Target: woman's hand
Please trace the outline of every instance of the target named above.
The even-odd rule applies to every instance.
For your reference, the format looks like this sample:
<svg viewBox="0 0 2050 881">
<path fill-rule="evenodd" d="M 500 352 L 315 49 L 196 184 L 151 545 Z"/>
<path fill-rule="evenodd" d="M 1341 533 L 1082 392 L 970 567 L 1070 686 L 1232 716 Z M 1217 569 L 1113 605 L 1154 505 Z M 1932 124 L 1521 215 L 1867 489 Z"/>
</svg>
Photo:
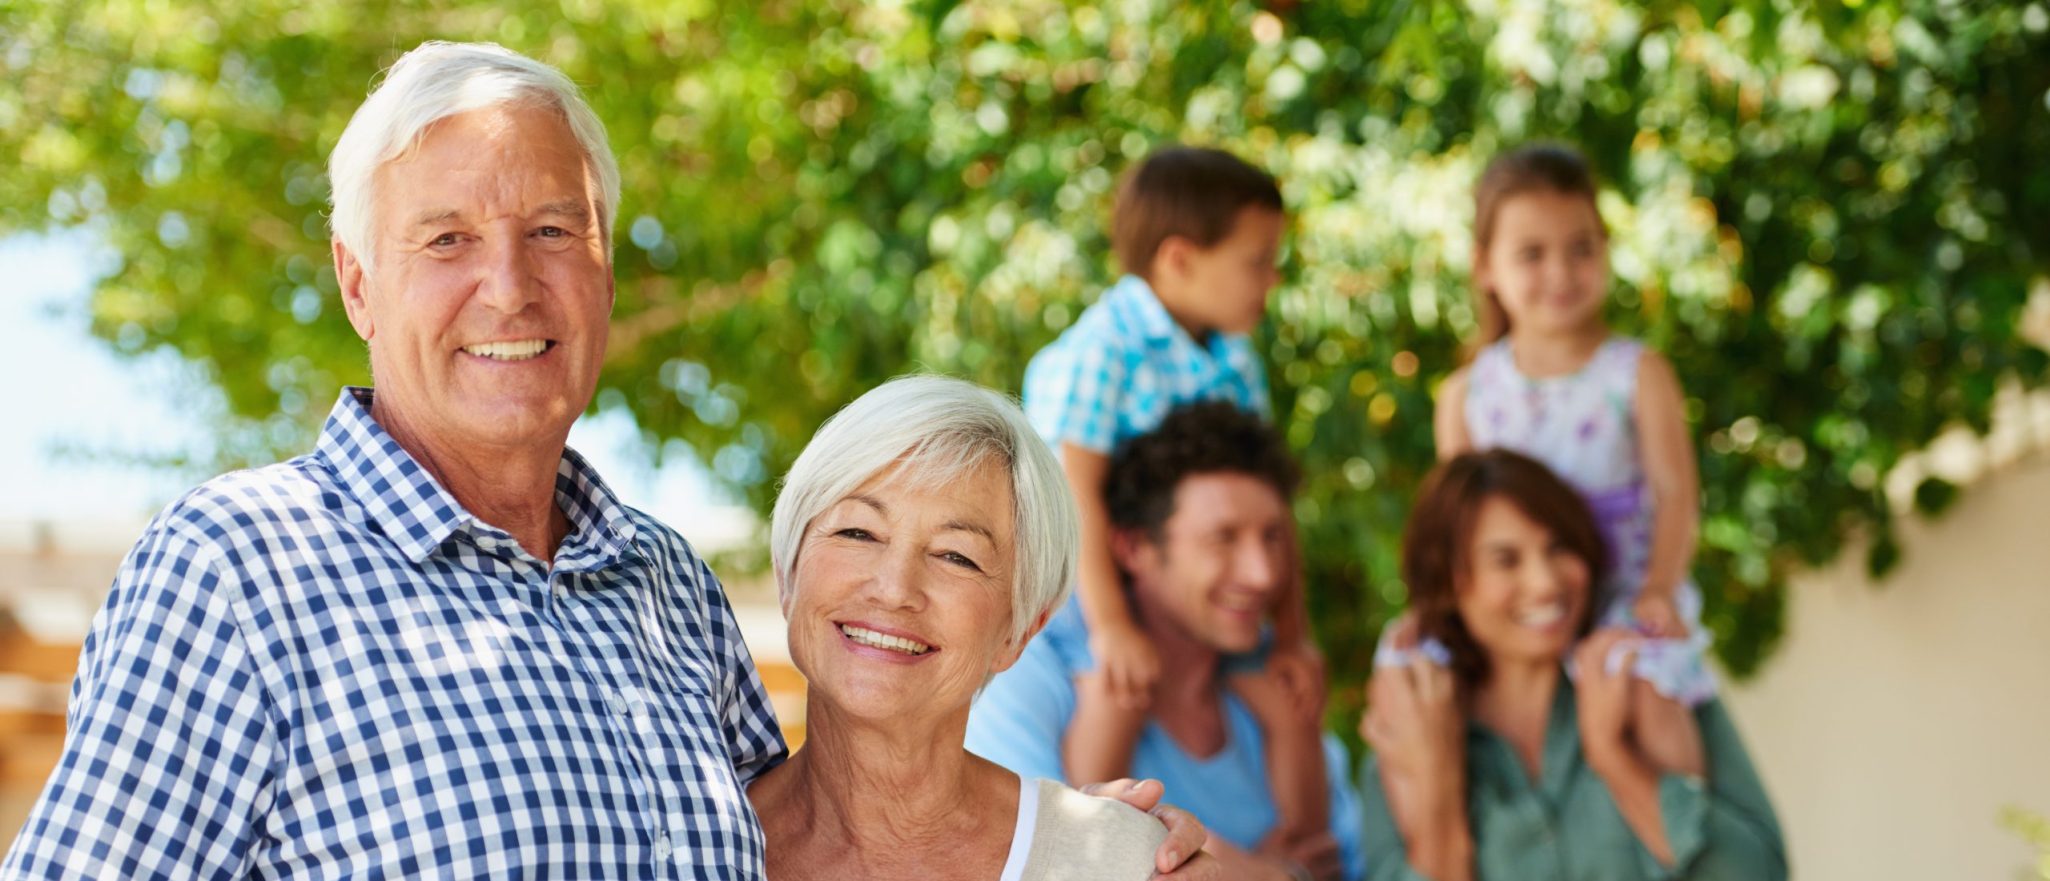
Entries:
<svg viewBox="0 0 2050 881">
<path fill-rule="evenodd" d="M 1208 874 L 1216 868 L 1203 866 L 1214 861 L 1196 861 L 1209 837 L 1208 831 L 1192 814 L 1161 802 L 1164 791 L 1162 784 L 1154 780 L 1120 779 L 1081 787 L 1079 791 L 1088 795 L 1113 799 L 1150 814 L 1159 820 L 1168 829 L 1168 836 L 1156 851 L 1156 867 L 1160 878 L 1178 881 L 1229 877 L 1224 875 Z M 1177 869 L 1193 870 L 1185 875 Z"/>
<path fill-rule="evenodd" d="M 1588 636 L 1573 651 L 1577 673 L 1577 717 L 1583 748 L 1591 766 L 1598 770 L 1625 757 L 1634 757 L 1629 721 L 1634 665 L 1638 636 L 1619 628 L 1604 628 Z"/>
<path fill-rule="evenodd" d="M 1361 723 L 1361 733 L 1384 765 L 1417 780 L 1450 780 L 1464 777 L 1464 721 L 1453 676 L 1444 666 L 1421 659 L 1401 666 L 1376 668 L 1368 687 L 1368 710 Z"/>
<path fill-rule="evenodd" d="M 1420 658 L 1408 664 L 1377 667 L 1369 684 L 1369 709 L 1361 723 L 1361 734 L 1375 751 L 1390 812 L 1402 838 L 1408 862 L 1419 874 L 1442 881 L 1472 879 L 1472 834 L 1468 826 L 1465 799 L 1465 721 L 1453 675 L 1443 666 Z"/>
</svg>

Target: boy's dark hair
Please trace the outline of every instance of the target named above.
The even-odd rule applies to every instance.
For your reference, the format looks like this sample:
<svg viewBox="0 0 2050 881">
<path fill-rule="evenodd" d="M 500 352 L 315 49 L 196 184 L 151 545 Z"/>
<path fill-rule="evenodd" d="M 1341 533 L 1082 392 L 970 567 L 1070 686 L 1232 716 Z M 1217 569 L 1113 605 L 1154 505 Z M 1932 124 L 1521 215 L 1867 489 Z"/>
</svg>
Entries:
<svg viewBox="0 0 2050 881">
<path fill-rule="evenodd" d="M 1589 163 L 1576 149 L 1562 144 L 1539 142 L 1518 147 L 1494 157 L 1475 186 L 1474 241 L 1477 259 L 1490 246 L 1501 207 L 1512 196 L 1539 190 L 1586 198 L 1599 219 L 1597 182 Z M 1476 290 L 1479 333 L 1476 349 L 1499 340 L 1509 332 L 1509 318 L 1492 290 Z"/>
<path fill-rule="evenodd" d="M 1115 529 L 1141 529 L 1157 540 L 1166 521 L 1173 515 L 1177 488 L 1187 478 L 1201 474 L 1229 473 L 1250 475 L 1271 485 L 1285 500 L 1291 497 L 1299 481 L 1299 470 L 1280 435 L 1260 417 L 1224 401 L 1191 404 L 1175 410 L 1153 431 L 1124 443 L 1110 459 L 1104 491 L 1110 524 Z"/>
<path fill-rule="evenodd" d="M 1211 148 L 1171 147 L 1154 152 L 1126 176 L 1117 193 L 1110 232 L 1113 249 L 1124 272 L 1150 279 L 1152 262 L 1162 243 L 1171 236 L 1184 238 L 1203 248 L 1213 247 L 1229 235 L 1241 210 L 1253 205 L 1282 212 L 1285 204 L 1273 177 L 1229 153 Z"/>
<path fill-rule="evenodd" d="M 1464 688 L 1470 689 L 1486 681 L 1490 672 L 1487 657 L 1460 617 L 1457 604 L 1458 588 L 1472 573 L 1472 543 L 1480 509 L 1489 498 L 1502 498 L 1551 532 L 1554 538 L 1587 566 L 1590 593 L 1574 632 L 1584 638 L 1607 602 L 1602 587 L 1608 566 L 1608 550 L 1599 525 L 1582 497 L 1546 466 L 1514 451 L 1498 448 L 1461 454 L 1435 467 L 1424 480 L 1403 535 L 1402 574 L 1421 635 L 1437 639 L 1451 653 L 1451 671 Z"/>
</svg>

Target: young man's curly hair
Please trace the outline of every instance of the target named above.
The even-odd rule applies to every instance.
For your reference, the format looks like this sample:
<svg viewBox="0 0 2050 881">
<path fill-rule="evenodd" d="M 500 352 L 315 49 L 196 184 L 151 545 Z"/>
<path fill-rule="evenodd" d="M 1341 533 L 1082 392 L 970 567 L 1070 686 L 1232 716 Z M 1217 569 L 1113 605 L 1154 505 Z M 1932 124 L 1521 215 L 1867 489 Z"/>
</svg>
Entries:
<svg viewBox="0 0 2050 881">
<path fill-rule="evenodd" d="M 1301 475 L 1280 434 L 1258 416 L 1224 401 L 1190 404 L 1173 411 L 1158 428 L 1121 445 L 1111 457 L 1104 491 L 1111 527 L 1118 529 L 1142 529 L 1155 540 L 1174 511 L 1176 492 L 1182 481 L 1194 475 L 1221 473 L 1246 474 L 1268 483 L 1286 500 L 1293 496 Z"/>
</svg>

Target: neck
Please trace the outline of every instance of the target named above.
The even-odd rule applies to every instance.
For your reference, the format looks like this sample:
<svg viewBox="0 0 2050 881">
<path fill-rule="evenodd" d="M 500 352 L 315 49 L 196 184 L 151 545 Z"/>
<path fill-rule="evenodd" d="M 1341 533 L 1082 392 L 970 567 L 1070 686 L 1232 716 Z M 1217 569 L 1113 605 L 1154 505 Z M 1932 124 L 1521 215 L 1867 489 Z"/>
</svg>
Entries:
<svg viewBox="0 0 2050 881">
<path fill-rule="evenodd" d="M 1511 351 L 1520 371 L 1531 376 L 1550 376 L 1571 373 L 1581 368 L 1611 333 L 1606 324 L 1595 320 L 1583 328 L 1568 332 L 1511 334 Z"/>
<path fill-rule="evenodd" d="M 967 707 L 939 722 L 898 720 L 883 722 L 848 717 L 815 695 L 807 698 L 808 741 L 781 770 L 791 808 L 805 817 L 807 832 L 866 865 L 889 861 L 893 855 L 936 854 L 966 839 L 979 814 L 961 807 L 988 801 L 977 797 L 977 782 L 988 783 L 990 774 L 1008 774 L 970 755 L 964 748 Z"/>
<path fill-rule="evenodd" d="M 1138 622 L 1151 640 L 1160 660 L 1160 669 L 1176 673 L 1159 677 L 1155 692 L 1155 704 L 1181 705 L 1214 703 L 1220 695 L 1217 673 L 1221 660 L 1221 651 L 1197 638 L 1165 612 L 1153 607 L 1142 599 L 1136 606 Z M 1144 591 L 1135 585 L 1134 591 Z"/>
<path fill-rule="evenodd" d="M 1183 299 L 1182 291 L 1164 291 L 1148 280 L 1149 288 L 1173 321 L 1197 344 L 1205 344 L 1215 329 L 1207 326 L 1188 317 L 1180 305 Z"/>
<path fill-rule="evenodd" d="M 383 396 L 372 396 L 371 417 L 473 516 L 510 534 L 528 554 L 547 563 L 569 532 L 568 520 L 555 501 L 555 483 L 564 449 L 563 443 L 514 447 L 469 447 L 439 442 L 429 433 L 416 431 L 403 413 L 390 407 Z"/>
<path fill-rule="evenodd" d="M 1472 709 L 1474 718 L 1513 739 L 1520 733 L 1529 733 L 1534 721 L 1536 731 L 1541 737 L 1562 672 L 1557 660 L 1507 660 L 1491 657 L 1488 678 L 1474 693 Z"/>
</svg>

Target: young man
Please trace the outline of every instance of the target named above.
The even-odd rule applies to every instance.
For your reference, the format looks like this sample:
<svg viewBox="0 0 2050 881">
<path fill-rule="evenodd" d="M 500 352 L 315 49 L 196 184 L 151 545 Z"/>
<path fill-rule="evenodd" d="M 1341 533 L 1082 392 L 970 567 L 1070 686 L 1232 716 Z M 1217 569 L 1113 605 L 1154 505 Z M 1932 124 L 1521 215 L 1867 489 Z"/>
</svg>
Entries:
<svg viewBox="0 0 2050 881">
<path fill-rule="evenodd" d="M 1012 668 L 994 677 L 970 713 L 968 749 L 1027 777 L 1059 778 L 1063 772 L 1062 742 L 1067 731 L 1088 726 L 1125 745 L 1133 773 L 1160 781 L 1226 845 L 1212 849 L 1239 876 L 1255 875 L 1255 867 L 1286 870 L 1295 877 L 1331 881 L 1363 875 L 1358 797 L 1344 779 L 1347 762 L 1335 739 L 1320 736 L 1316 745 L 1330 776 L 1322 781 L 1327 822 L 1313 831 L 1281 829 L 1276 781 L 1266 772 L 1266 739 L 1247 702 L 1225 684 L 1228 658 L 1251 651 L 1263 640 L 1263 611 L 1291 587 L 1294 555 L 1289 502 L 1297 470 L 1276 433 L 1256 416 L 1226 402 L 1208 402 L 1175 411 L 1153 432 L 1123 445 L 1109 465 L 1103 494 L 1112 556 L 1126 584 L 1134 624 L 1160 655 L 1164 669 L 1144 709 L 1121 703 L 1077 675 L 1085 659 L 1062 647 L 1084 641 L 1082 613 L 1072 605 L 1057 613 Z"/>
</svg>

